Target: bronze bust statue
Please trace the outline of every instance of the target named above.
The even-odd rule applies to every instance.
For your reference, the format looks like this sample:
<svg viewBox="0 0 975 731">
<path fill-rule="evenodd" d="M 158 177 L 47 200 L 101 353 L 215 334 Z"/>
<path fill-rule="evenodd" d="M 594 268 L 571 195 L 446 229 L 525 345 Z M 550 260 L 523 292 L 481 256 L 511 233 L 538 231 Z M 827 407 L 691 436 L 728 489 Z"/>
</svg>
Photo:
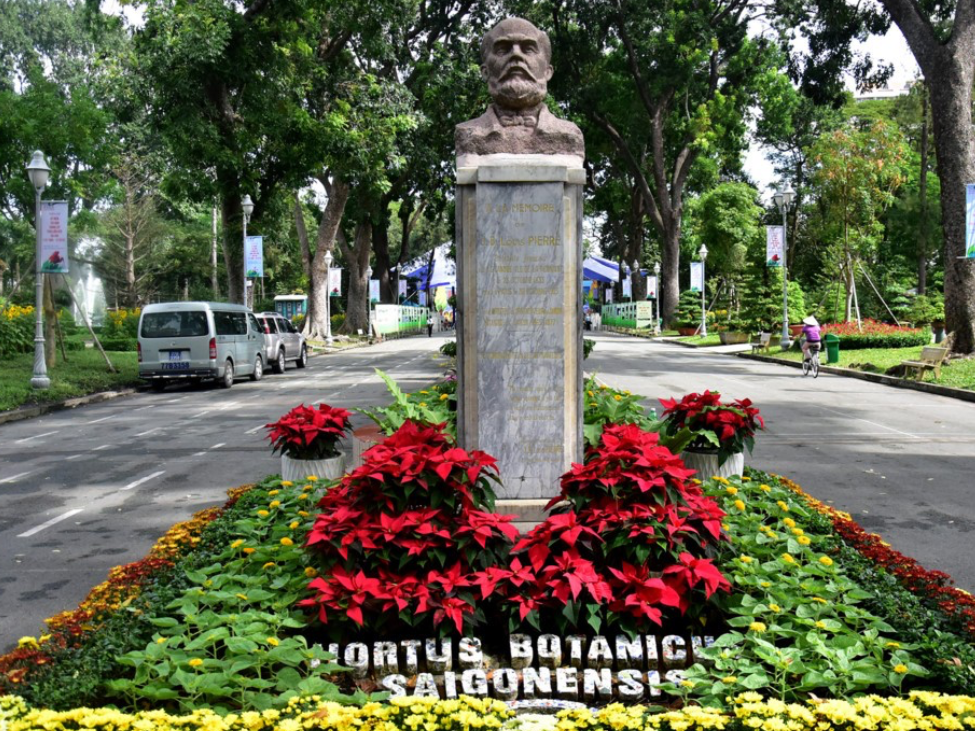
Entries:
<svg viewBox="0 0 975 731">
<path fill-rule="evenodd" d="M 583 135 L 575 124 L 558 118 L 549 111 L 544 102 L 547 92 L 547 83 L 553 73 L 551 62 L 551 45 L 547 34 L 522 18 L 509 18 L 500 22 L 485 35 L 481 42 L 481 76 L 486 80 L 493 103 L 482 116 L 457 125 L 455 132 L 456 155 L 519 154 L 551 154 L 584 155 Z"/>
</svg>

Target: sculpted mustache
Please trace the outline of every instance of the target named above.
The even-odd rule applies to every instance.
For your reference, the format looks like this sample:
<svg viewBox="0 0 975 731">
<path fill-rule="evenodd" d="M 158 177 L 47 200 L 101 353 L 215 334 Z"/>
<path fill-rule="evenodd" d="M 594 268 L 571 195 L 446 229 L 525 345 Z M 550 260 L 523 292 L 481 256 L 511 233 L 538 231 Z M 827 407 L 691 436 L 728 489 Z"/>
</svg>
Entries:
<svg viewBox="0 0 975 731">
<path fill-rule="evenodd" d="M 537 80 L 529 69 L 519 65 L 517 66 L 513 66 L 506 69 L 501 76 L 502 81 L 511 77 L 516 72 L 520 72 L 532 80 Z"/>
</svg>

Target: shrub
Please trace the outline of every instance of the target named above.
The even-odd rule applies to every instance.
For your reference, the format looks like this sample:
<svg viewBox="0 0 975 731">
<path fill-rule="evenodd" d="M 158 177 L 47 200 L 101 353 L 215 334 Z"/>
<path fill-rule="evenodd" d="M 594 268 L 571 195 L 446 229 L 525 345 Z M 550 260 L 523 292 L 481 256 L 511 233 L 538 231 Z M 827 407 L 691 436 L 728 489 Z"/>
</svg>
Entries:
<svg viewBox="0 0 975 731">
<path fill-rule="evenodd" d="M 454 340 L 449 340 L 440 347 L 439 352 L 448 357 L 457 357 L 457 342 Z"/>
<path fill-rule="evenodd" d="M 130 352 L 136 351 L 138 346 L 137 338 L 108 336 L 99 338 L 102 348 L 107 351 Z"/>
<path fill-rule="evenodd" d="M 34 346 L 33 342 L 35 323 L 34 308 L 15 305 L 8 305 L 0 311 L 0 356 L 31 352 Z"/>
<path fill-rule="evenodd" d="M 299 604 L 314 609 L 332 637 L 347 636 L 357 625 L 377 634 L 409 627 L 421 627 L 423 631 L 464 632 L 485 623 L 484 604 L 477 600 L 475 587 L 483 586 L 485 569 L 502 564 L 517 533 L 510 517 L 493 513 L 495 495 L 492 484 L 498 482 L 496 461 L 484 452 L 459 449 L 441 426 L 426 426 L 407 421 L 395 434 L 366 452 L 364 464 L 348 475 L 319 501 L 320 514 L 316 517 L 306 543 L 316 556 L 320 575 L 308 586 L 315 595 Z"/>
<path fill-rule="evenodd" d="M 587 359 L 592 351 L 595 347 L 596 343 L 593 339 L 585 338 L 583 340 L 583 360 Z"/>
<path fill-rule="evenodd" d="M 292 323 L 299 332 L 303 330 L 306 318 L 306 314 L 295 314 L 291 319 Z"/>
<path fill-rule="evenodd" d="M 873 348 L 903 348 L 929 344 L 931 340 L 931 333 L 929 328 L 913 328 L 882 323 L 872 320 L 863 320 L 861 331 L 855 322 L 849 322 L 824 325 L 823 334 L 832 334 L 840 337 L 840 348 L 846 350 Z"/>
<path fill-rule="evenodd" d="M 129 309 L 122 308 L 114 310 L 109 310 L 106 314 L 106 318 L 102 329 L 102 333 L 106 339 L 111 338 L 137 338 L 138 332 L 138 324 L 141 311 L 139 308 Z"/>
<path fill-rule="evenodd" d="M 390 376 L 377 369 L 376 372 L 385 383 L 394 400 L 389 406 L 374 409 L 364 408 L 355 410 L 373 420 L 388 435 L 393 434 L 408 421 L 429 425 L 443 425 L 445 433 L 452 436 L 456 434 L 456 379 L 452 377 L 414 393 L 404 393 Z"/>
<path fill-rule="evenodd" d="M 675 315 L 676 326 L 680 328 L 691 328 L 700 325 L 702 312 L 701 299 L 701 293 L 688 290 L 682 292 L 679 298 L 678 305 Z"/>
</svg>

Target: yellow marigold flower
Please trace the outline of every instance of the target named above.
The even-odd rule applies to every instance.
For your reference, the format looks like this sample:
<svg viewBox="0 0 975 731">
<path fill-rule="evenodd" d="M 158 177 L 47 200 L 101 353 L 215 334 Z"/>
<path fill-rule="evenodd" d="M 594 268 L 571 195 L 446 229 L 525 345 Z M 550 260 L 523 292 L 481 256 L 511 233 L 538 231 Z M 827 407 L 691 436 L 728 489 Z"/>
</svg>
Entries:
<svg viewBox="0 0 975 731">
<path fill-rule="evenodd" d="M 701 485 L 702 483 L 703 482 L 699 479 L 697 478 L 693 478 L 690 480 L 693 484 L 697 485 Z"/>
<path fill-rule="evenodd" d="M 298 515 L 302 517 L 308 517 L 309 513 L 308 512 L 303 510 L 298 510 Z"/>
<path fill-rule="evenodd" d="M 819 563 L 827 567 L 833 565 L 833 560 L 829 557 L 824 555 L 818 559 Z"/>
<path fill-rule="evenodd" d="M 420 402 L 419 405 L 419 407 L 423 408 L 427 407 L 427 403 L 425 402 Z"/>
<path fill-rule="evenodd" d="M 281 482 L 282 487 L 290 487 L 294 486 L 294 482 L 285 480 Z"/>
<path fill-rule="evenodd" d="M 790 518 L 785 518 L 782 522 L 788 527 L 793 528 L 797 525 L 796 524 L 794 520 Z"/>
<path fill-rule="evenodd" d="M 776 503 L 778 507 L 784 511 L 788 512 L 789 508 L 788 504 L 781 500 Z"/>
<path fill-rule="evenodd" d="M 289 524 L 289 528 L 293 530 L 298 528 L 300 524 L 299 521 L 293 521 L 293 522 Z"/>
<path fill-rule="evenodd" d="M 234 549 L 238 548 L 244 544 L 244 540 L 242 539 L 237 539 L 231 543 L 231 548 L 235 548 Z"/>
<path fill-rule="evenodd" d="M 683 687 L 689 688 L 693 688 L 695 684 L 693 681 L 687 679 L 683 679 L 680 683 Z"/>
<path fill-rule="evenodd" d="M 811 544 L 811 540 L 806 536 L 799 536 L 797 541 L 800 545 L 807 546 Z"/>
<path fill-rule="evenodd" d="M 203 660 L 199 658 L 194 658 L 190 660 L 188 664 L 192 667 L 198 667 L 204 664 Z"/>
<path fill-rule="evenodd" d="M 159 637 L 156 641 L 157 644 L 163 644 L 166 642 L 167 638 L 163 637 Z"/>
<path fill-rule="evenodd" d="M 600 388 L 600 390 L 608 390 L 608 386 L 604 385 L 601 385 Z"/>
<path fill-rule="evenodd" d="M 271 562 L 269 561 L 264 564 L 262 568 L 266 570 L 267 569 L 272 568 L 276 565 L 275 562 Z"/>
<path fill-rule="evenodd" d="M 621 401 L 622 400 L 622 396 L 620 394 L 616 394 L 613 398 L 617 401 Z"/>
<path fill-rule="evenodd" d="M 723 529 L 726 531 L 730 531 L 730 525 L 726 522 L 725 522 L 721 524 Z"/>
<path fill-rule="evenodd" d="M 449 399 L 450 395 L 446 393 L 445 393 L 441 395 L 440 398 L 441 401 Z"/>
<path fill-rule="evenodd" d="M 781 611 L 781 607 L 777 604 L 776 603 L 772 603 L 769 605 L 769 609 L 774 612 L 779 612 Z"/>
<path fill-rule="evenodd" d="M 739 490 L 735 487 L 730 485 L 725 488 L 725 492 L 729 495 L 733 496 L 737 494 Z"/>
<path fill-rule="evenodd" d="M 750 563 L 753 561 L 752 557 L 745 555 L 743 555 L 738 558 L 744 563 Z"/>
<path fill-rule="evenodd" d="M 594 398 L 594 392 L 591 390 L 590 389 L 587 393 L 590 398 Z"/>
<path fill-rule="evenodd" d="M 764 623 L 756 621 L 757 622 L 753 622 L 749 625 L 749 629 L 757 633 L 765 632 L 767 630 L 767 626 Z"/>
<path fill-rule="evenodd" d="M 268 637 L 266 640 L 268 644 L 274 647 L 276 647 L 280 645 L 279 640 L 275 637 Z"/>
<path fill-rule="evenodd" d="M 903 664 L 898 664 L 893 667 L 894 672 L 900 674 L 904 674 L 908 672 L 908 667 Z"/>
<path fill-rule="evenodd" d="M 235 596 L 241 600 L 243 601 L 247 601 L 248 599 L 247 595 L 242 593 L 237 593 Z"/>
<path fill-rule="evenodd" d="M 761 484 L 758 488 L 764 492 L 769 492 L 771 491 L 771 487 L 765 484 Z"/>
<path fill-rule="evenodd" d="M 419 393 L 423 395 L 428 395 L 429 393 L 429 392 L 425 390 L 421 390 Z"/>
<path fill-rule="evenodd" d="M 766 581 L 764 581 L 759 584 L 763 588 L 767 588 L 771 587 L 771 583 Z"/>
<path fill-rule="evenodd" d="M 827 604 L 828 602 L 827 600 L 821 597 L 815 596 L 811 597 L 812 602 L 813 601 L 824 604 Z"/>
<path fill-rule="evenodd" d="M 901 644 L 897 642 L 893 641 L 888 641 L 885 645 L 886 648 L 899 649 L 901 646 Z"/>
<path fill-rule="evenodd" d="M 730 685 L 736 683 L 739 679 L 735 676 L 727 676 L 723 678 L 722 677 L 721 682 Z"/>
<path fill-rule="evenodd" d="M 273 497 L 279 494 L 280 490 L 276 489 L 268 492 L 268 495 Z"/>
<path fill-rule="evenodd" d="M 309 485 L 306 485 L 302 488 L 303 492 L 307 492 L 311 491 L 315 489 L 315 485 L 311 484 L 307 484 Z"/>
<path fill-rule="evenodd" d="M 747 476 L 743 476 L 739 479 L 743 482 L 750 482 L 751 480 L 751 478 Z"/>
<path fill-rule="evenodd" d="M 298 496 L 299 501 L 300 500 L 304 500 L 307 499 L 308 495 L 308 493 L 303 493 Z"/>
<path fill-rule="evenodd" d="M 249 555 L 254 553 L 257 549 L 253 547 L 247 547 L 243 549 L 244 553 Z"/>
<path fill-rule="evenodd" d="M 787 563 L 795 563 L 795 559 L 789 554 L 787 553 L 782 555 L 782 560 Z"/>
<path fill-rule="evenodd" d="M 267 510 L 262 509 L 257 511 L 257 515 L 260 517 L 268 517 L 269 515 L 269 511 Z"/>
<path fill-rule="evenodd" d="M 306 478 L 307 481 L 313 482 L 317 481 L 318 478 L 314 475 L 308 475 Z"/>
<path fill-rule="evenodd" d="M 35 647 L 39 644 L 36 638 L 32 636 L 23 636 L 18 641 L 18 647 Z"/>
<path fill-rule="evenodd" d="M 815 622 L 815 626 L 820 629 L 826 629 L 827 627 L 826 623 L 821 620 L 819 620 Z"/>
<path fill-rule="evenodd" d="M 739 510 L 744 510 L 745 508 L 745 504 L 742 500 L 738 499 L 734 501 L 734 506 Z"/>
<path fill-rule="evenodd" d="M 282 504 L 279 500 L 275 500 L 270 503 L 269 507 L 273 509 L 278 507 Z"/>
<path fill-rule="evenodd" d="M 794 528 L 790 531 L 795 535 L 800 536 L 804 535 L 804 530 L 800 528 Z"/>
<path fill-rule="evenodd" d="M 280 541 L 281 545 L 286 546 L 290 546 L 294 545 L 294 541 L 291 538 L 287 537 L 283 537 Z"/>
<path fill-rule="evenodd" d="M 309 578 L 314 578 L 319 574 L 315 568 L 309 566 L 304 569 L 305 576 Z"/>
</svg>

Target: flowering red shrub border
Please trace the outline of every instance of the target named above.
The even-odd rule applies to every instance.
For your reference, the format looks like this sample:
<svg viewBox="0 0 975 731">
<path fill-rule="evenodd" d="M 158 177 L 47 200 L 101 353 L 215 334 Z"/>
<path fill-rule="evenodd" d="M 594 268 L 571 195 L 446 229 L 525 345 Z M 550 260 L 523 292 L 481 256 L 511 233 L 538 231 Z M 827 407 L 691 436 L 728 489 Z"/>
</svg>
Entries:
<svg viewBox="0 0 975 731">
<path fill-rule="evenodd" d="M 804 492 L 800 486 L 787 478 L 777 475 L 773 475 L 783 485 L 804 499 L 811 508 L 829 517 L 838 535 L 848 544 L 869 560 L 896 577 L 906 589 L 917 595 L 934 601 L 939 609 L 946 614 L 960 619 L 969 633 L 975 638 L 975 596 L 952 585 L 953 579 L 945 572 L 925 569 L 915 560 L 893 549 L 878 534 L 870 533 L 857 524 L 850 514 L 840 511 L 817 500 Z"/>
<path fill-rule="evenodd" d="M 339 455 L 338 442 L 351 431 L 350 412 L 345 409 L 322 403 L 317 408 L 300 404 L 292 409 L 277 421 L 265 425 L 272 448 L 272 453 L 280 453 L 294 459 L 305 460 L 316 460 L 330 458 Z"/>
</svg>

